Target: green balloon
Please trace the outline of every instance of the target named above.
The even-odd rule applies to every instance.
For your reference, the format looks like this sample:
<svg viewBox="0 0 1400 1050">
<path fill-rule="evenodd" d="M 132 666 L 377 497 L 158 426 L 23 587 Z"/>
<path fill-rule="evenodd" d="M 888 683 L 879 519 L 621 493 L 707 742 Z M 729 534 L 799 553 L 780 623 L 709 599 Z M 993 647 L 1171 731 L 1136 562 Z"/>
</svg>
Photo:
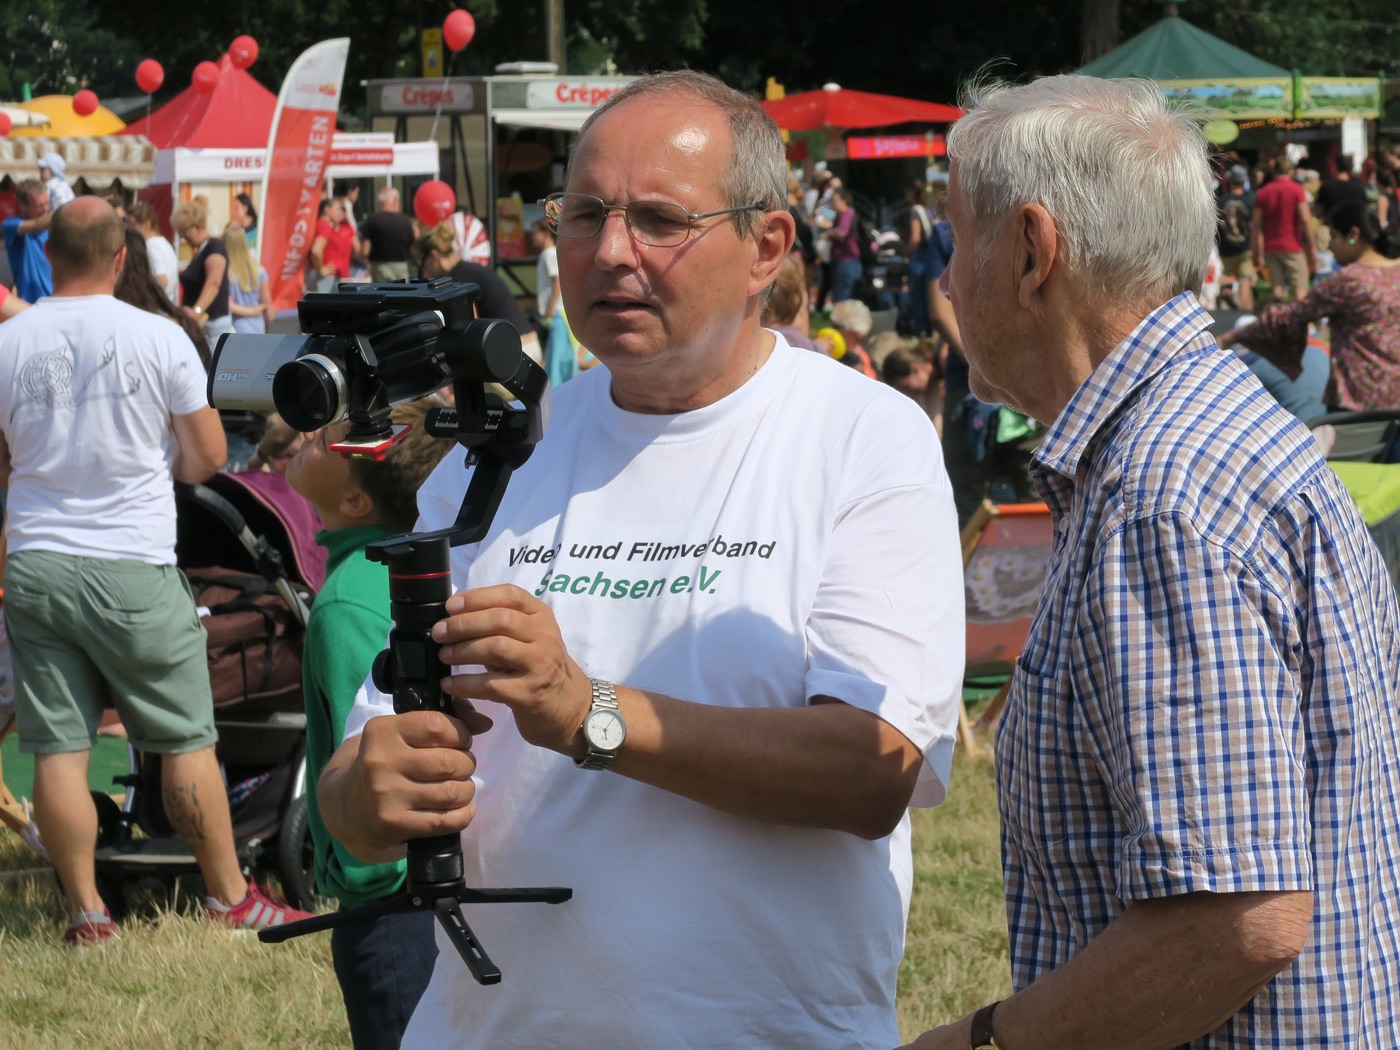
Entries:
<svg viewBox="0 0 1400 1050">
<path fill-rule="evenodd" d="M 1208 142 L 1215 145 L 1226 145 L 1233 141 L 1239 136 L 1240 130 L 1235 121 L 1227 119 L 1216 119 L 1206 123 L 1202 129 Z"/>
</svg>

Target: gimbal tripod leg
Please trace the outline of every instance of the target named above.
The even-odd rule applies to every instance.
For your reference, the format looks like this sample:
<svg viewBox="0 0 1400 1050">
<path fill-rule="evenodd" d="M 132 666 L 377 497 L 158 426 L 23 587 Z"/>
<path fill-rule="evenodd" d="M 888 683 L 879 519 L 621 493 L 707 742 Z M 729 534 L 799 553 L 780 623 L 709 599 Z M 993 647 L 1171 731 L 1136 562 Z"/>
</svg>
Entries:
<svg viewBox="0 0 1400 1050">
<path fill-rule="evenodd" d="M 298 936 L 319 932 L 352 921 L 377 918 L 383 915 L 412 910 L 416 907 L 405 895 L 395 895 L 354 908 L 312 916 L 295 922 L 268 927 L 258 931 L 259 940 L 265 943 L 280 943 Z"/>
<path fill-rule="evenodd" d="M 438 921 L 477 982 L 484 985 L 500 983 L 502 973 L 486 954 L 464 917 L 456 897 L 442 897 L 433 902 L 433 909 Z"/>
</svg>

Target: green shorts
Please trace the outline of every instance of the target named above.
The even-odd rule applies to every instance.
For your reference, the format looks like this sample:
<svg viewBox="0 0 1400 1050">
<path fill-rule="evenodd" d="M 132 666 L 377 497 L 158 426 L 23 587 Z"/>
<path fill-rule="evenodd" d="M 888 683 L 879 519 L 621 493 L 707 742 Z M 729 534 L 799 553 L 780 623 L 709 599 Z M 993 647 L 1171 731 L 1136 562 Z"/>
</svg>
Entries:
<svg viewBox="0 0 1400 1050">
<path fill-rule="evenodd" d="M 155 753 L 187 753 L 213 744 L 216 740 L 205 637 L 185 575 L 175 566 L 155 566 L 134 560 L 89 558 L 35 550 L 11 553 L 4 579 L 4 613 L 11 646 L 21 751 L 35 753 L 59 753 L 90 749 L 106 702 L 115 705 L 133 747 Z"/>
</svg>

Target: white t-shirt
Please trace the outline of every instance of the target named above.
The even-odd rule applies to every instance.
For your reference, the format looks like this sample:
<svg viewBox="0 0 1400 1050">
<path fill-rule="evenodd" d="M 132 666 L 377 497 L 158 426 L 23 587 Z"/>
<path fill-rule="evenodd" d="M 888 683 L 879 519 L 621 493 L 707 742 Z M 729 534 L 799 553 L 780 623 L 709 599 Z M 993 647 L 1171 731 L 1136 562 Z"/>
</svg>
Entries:
<svg viewBox="0 0 1400 1050">
<path fill-rule="evenodd" d="M 553 315 L 549 307 L 553 298 L 558 275 L 557 248 L 550 246 L 541 251 L 538 257 L 536 281 L 537 289 L 537 309 L 541 318 L 547 323 Z"/>
<path fill-rule="evenodd" d="M 175 507 L 171 469 L 175 448 L 170 416 L 189 414 L 206 405 L 205 373 L 193 345 L 180 326 L 105 295 L 47 298 L 0 326 L 0 426 L 9 448 L 12 466 L 8 503 L 9 550 L 35 549 L 99 558 L 130 558 L 154 564 L 175 564 Z"/>
<path fill-rule="evenodd" d="M 591 369 L 557 391 L 550 431 L 510 484 L 486 542 L 453 549 L 454 588 L 514 582 L 552 606 L 570 652 L 589 675 L 716 706 L 799 707 L 824 694 L 878 714 L 907 735 L 926 755 L 914 804 L 935 805 L 945 792 L 957 719 L 965 646 L 960 550 L 951 494 L 934 429 L 914 401 L 827 358 L 793 349 L 779 335 L 773 355 L 746 386 L 707 408 L 672 416 L 632 414 L 613 405 L 606 367 Z M 579 770 L 569 757 L 524 744 L 507 709 L 481 703 L 496 725 L 475 739 L 478 816 L 463 836 L 467 885 L 477 887 L 570 885 L 575 897 L 565 904 L 467 905 L 465 916 L 505 975 L 501 985 L 480 989 L 440 933 L 438 966 L 405 1037 L 404 1048 L 573 1046 L 646 1049 L 687 1047 L 889 1048 L 899 1042 L 894 996 L 912 880 L 909 817 L 885 840 L 743 820 L 615 774 Z M 461 455 L 451 453 L 420 492 L 421 527 L 437 528 L 455 519 L 468 480 Z M 371 686 L 350 715 L 347 738 L 393 704 Z"/>
<path fill-rule="evenodd" d="M 147 252 L 152 273 L 162 285 L 166 294 L 172 303 L 178 305 L 179 301 L 179 277 L 180 269 L 176 250 L 166 238 L 158 234 L 146 239 Z"/>
</svg>

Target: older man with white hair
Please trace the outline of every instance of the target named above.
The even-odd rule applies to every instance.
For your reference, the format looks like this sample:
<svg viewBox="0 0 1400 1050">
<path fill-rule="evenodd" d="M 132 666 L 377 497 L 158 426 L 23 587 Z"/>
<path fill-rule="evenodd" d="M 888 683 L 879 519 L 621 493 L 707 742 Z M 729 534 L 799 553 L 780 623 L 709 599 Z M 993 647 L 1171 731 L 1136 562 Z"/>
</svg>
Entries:
<svg viewBox="0 0 1400 1050">
<path fill-rule="evenodd" d="M 1206 145 L 1197 123 L 1168 107 L 1155 84 L 1068 76 L 988 91 L 951 130 L 948 214 L 959 244 L 943 282 L 957 314 L 974 396 L 1007 404 L 1050 425 L 1032 466 L 1055 520 L 1054 558 L 997 737 L 997 767 L 1014 996 L 919 1039 L 922 1049 L 1400 1046 L 1400 744 L 1395 705 L 1400 663 L 1396 600 L 1386 567 L 1348 495 L 1303 426 L 1274 402 L 1233 354 L 1220 350 L 1195 295 L 1216 229 Z"/>
<path fill-rule="evenodd" d="M 415 236 L 412 220 L 402 212 L 399 190 L 387 184 L 378 193 L 379 209 L 359 224 L 359 254 L 369 262 L 372 279 L 377 282 L 407 281 Z"/>
</svg>

